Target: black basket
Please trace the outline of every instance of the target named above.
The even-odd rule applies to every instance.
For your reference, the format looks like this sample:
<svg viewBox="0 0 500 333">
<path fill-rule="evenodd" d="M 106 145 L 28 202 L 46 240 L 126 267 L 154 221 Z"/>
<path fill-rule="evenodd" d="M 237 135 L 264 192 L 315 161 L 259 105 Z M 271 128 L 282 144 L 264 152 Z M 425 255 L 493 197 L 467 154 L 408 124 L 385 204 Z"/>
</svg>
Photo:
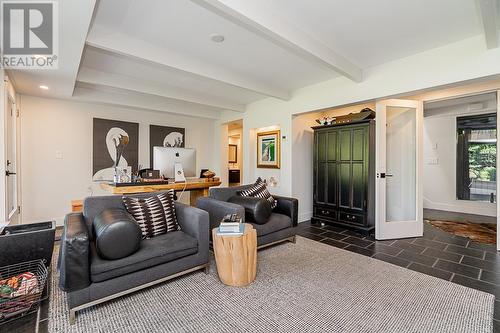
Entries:
<svg viewBox="0 0 500 333">
<path fill-rule="evenodd" d="M 17 318 L 38 310 L 39 305 L 41 300 L 41 296 L 45 287 L 48 275 L 48 271 L 43 259 L 31 261 L 0 267 L 0 324 Z"/>
</svg>

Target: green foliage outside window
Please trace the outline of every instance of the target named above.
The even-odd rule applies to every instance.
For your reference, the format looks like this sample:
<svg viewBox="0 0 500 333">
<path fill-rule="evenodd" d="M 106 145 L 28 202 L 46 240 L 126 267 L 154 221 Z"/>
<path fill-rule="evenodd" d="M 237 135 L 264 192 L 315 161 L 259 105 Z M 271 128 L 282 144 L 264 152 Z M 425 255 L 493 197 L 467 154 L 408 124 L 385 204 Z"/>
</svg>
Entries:
<svg viewBox="0 0 500 333">
<path fill-rule="evenodd" d="M 476 179 L 486 181 L 496 181 L 496 152 L 497 148 L 495 143 L 470 143 L 468 151 L 469 153 L 469 174 L 471 179 Z"/>
</svg>

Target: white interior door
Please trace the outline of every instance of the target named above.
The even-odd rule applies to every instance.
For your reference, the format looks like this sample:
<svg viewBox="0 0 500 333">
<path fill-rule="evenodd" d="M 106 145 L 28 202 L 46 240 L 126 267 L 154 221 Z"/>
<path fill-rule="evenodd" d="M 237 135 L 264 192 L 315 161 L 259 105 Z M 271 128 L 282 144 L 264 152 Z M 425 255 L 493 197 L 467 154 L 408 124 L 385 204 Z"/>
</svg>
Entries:
<svg viewBox="0 0 500 333">
<path fill-rule="evenodd" d="M 7 102 L 6 111 L 5 131 L 6 141 L 5 139 L 6 147 L 6 161 L 5 159 L 6 166 L 6 175 L 5 173 L 6 181 L 6 219 L 9 223 L 16 224 L 18 223 L 18 195 L 17 172 L 18 171 L 17 164 L 17 114 L 16 105 L 12 97 L 11 97 L 7 91 L 6 98 Z"/>
<path fill-rule="evenodd" d="M 376 239 L 391 239 L 423 236 L 423 203 L 422 182 L 423 160 L 423 103 L 419 101 L 401 100 L 392 99 L 378 102 L 376 106 L 376 218 L 375 233 Z"/>
</svg>

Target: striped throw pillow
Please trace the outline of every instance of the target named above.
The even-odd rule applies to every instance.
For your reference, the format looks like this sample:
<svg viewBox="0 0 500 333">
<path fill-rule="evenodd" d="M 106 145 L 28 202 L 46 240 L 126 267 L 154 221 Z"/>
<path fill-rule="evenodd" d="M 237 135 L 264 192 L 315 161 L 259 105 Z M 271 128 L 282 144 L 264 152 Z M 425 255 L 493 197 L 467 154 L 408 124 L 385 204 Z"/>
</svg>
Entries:
<svg viewBox="0 0 500 333">
<path fill-rule="evenodd" d="M 270 203 L 271 207 L 271 209 L 273 209 L 277 206 L 277 202 L 268 190 L 266 184 L 262 181 L 263 180 L 259 177 L 253 186 L 245 190 L 239 191 L 238 194 L 242 196 L 252 197 L 256 197 L 265 199 Z"/>
<path fill-rule="evenodd" d="M 127 211 L 132 215 L 140 227 L 143 239 L 147 239 L 170 232 L 180 230 L 177 220 L 174 202 L 174 191 L 172 190 L 163 193 L 144 198 L 136 198 L 127 196 L 123 196 L 122 199 Z"/>
</svg>

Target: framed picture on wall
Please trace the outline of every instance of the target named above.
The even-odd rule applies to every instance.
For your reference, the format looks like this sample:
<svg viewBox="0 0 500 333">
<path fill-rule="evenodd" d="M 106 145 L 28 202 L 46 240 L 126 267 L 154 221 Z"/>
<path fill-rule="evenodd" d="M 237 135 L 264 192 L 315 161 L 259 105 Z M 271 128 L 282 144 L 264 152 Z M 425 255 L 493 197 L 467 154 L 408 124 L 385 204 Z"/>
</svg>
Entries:
<svg viewBox="0 0 500 333">
<path fill-rule="evenodd" d="M 257 168 L 273 168 L 280 169 L 280 129 L 275 131 L 257 133 Z"/>
<path fill-rule="evenodd" d="M 185 148 L 185 128 L 170 127 L 166 126 L 150 125 L 150 167 L 153 168 L 153 147 L 157 146 L 164 147 L 170 147 Z"/>
<path fill-rule="evenodd" d="M 229 144 L 228 157 L 228 163 L 237 163 L 237 150 L 238 146 L 234 144 Z"/>
<path fill-rule="evenodd" d="M 116 167 L 125 169 L 130 166 L 134 173 L 138 167 L 139 124 L 129 122 L 97 118 L 93 118 L 93 181 L 112 181 L 114 177 Z"/>
</svg>

